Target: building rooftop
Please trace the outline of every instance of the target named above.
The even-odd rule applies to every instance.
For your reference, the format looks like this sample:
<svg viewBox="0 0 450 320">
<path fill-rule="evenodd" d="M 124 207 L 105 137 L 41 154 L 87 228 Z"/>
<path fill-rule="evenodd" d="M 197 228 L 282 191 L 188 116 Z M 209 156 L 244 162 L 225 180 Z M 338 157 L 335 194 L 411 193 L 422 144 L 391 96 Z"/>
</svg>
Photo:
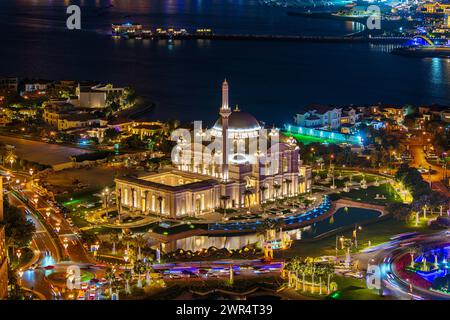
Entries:
<svg viewBox="0 0 450 320">
<path fill-rule="evenodd" d="M 246 112 L 243 112 L 237 109 L 230 114 L 229 119 L 229 131 L 243 131 L 260 130 L 261 126 L 254 116 Z M 219 118 L 214 125 L 213 128 L 218 131 L 222 130 L 222 118 Z"/>
<path fill-rule="evenodd" d="M 200 179 L 198 174 L 193 178 L 191 174 L 186 173 L 175 170 L 170 170 L 170 171 L 158 173 L 154 173 L 138 177 L 125 176 L 125 177 L 116 178 L 116 181 L 126 182 L 146 187 L 152 187 L 173 192 L 187 190 L 196 190 L 204 188 L 208 188 L 219 183 L 217 180 L 211 179 Z"/>
<path fill-rule="evenodd" d="M 93 114 L 87 113 L 78 113 L 74 114 L 70 114 L 63 117 L 63 119 L 67 120 L 68 121 L 87 121 L 92 120 L 99 119 L 99 117 Z"/>
</svg>

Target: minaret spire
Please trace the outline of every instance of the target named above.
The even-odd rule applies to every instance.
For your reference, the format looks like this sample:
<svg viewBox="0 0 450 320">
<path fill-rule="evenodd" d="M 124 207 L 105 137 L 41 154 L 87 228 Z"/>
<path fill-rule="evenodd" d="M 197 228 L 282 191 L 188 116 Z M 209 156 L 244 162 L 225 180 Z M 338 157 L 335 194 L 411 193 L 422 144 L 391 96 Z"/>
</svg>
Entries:
<svg viewBox="0 0 450 320">
<path fill-rule="evenodd" d="M 220 114 L 222 121 L 222 179 L 224 182 L 228 181 L 228 157 L 229 153 L 228 138 L 228 125 L 229 119 L 228 119 L 231 114 L 231 110 L 229 108 L 229 103 L 228 92 L 229 90 L 227 80 L 226 82 L 226 78 L 222 84 L 222 106 L 220 110 Z"/>
<path fill-rule="evenodd" d="M 226 79 L 225 79 L 222 84 L 222 105 L 221 109 L 229 109 L 229 94 L 228 83 Z"/>
</svg>

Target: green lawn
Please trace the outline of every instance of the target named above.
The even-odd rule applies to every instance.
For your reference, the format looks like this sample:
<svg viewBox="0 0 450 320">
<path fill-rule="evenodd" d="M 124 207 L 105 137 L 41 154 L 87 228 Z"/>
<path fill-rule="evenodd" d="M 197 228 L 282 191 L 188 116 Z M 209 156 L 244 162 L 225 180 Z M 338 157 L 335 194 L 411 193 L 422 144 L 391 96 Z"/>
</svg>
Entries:
<svg viewBox="0 0 450 320">
<path fill-rule="evenodd" d="M 80 228 L 82 228 L 90 225 L 90 223 L 86 220 L 85 215 L 90 211 L 100 208 L 102 204 L 98 201 L 102 200 L 97 196 L 96 196 L 91 192 L 85 192 L 81 193 L 75 194 L 70 198 L 64 201 L 60 198 L 59 200 L 65 207 L 69 209 L 68 217 L 70 217 L 75 225 Z M 94 206 L 88 208 L 86 205 L 89 204 L 94 204 Z"/>
<path fill-rule="evenodd" d="M 333 194 L 329 197 L 333 200 L 337 200 L 341 198 L 351 199 L 350 200 L 372 204 L 381 205 L 385 205 L 388 203 L 400 203 L 402 202 L 400 198 L 390 184 L 385 184 L 377 187 L 375 186 L 368 187 L 367 189 L 361 189 L 357 190 L 353 189 L 348 192 L 342 192 L 339 194 Z M 383 195 L 387 198 L 385 199 L 375 199 L 376 194 Z"/>
<path fill-rule="evenodd" d="M 299 134 L 295 134 L 291 132 L 283 132 L 285 135 L 289 137 L 290 136 L 294 137 L 296 140 L 300 141 L 304 144 L 307 145 L 314 142 L 325 143 L 330 143 L 339 144 L 343 142 L 341 141 L 332 139 L 328 139 L 316 137 L 305 135 Z"/>
<path fill-rule="evenodd" d="M 329 299 L 344 300 L 385 300 L 386 298 L 379 295 L 376 290 L 369 289 L 368 290 L 364 279 L 359 279 L 347 277 L 339 276 L 335 276 L 332 281 L 336 282 L 338 286 L 338 291 L 330 295 Z"/>
</svg>

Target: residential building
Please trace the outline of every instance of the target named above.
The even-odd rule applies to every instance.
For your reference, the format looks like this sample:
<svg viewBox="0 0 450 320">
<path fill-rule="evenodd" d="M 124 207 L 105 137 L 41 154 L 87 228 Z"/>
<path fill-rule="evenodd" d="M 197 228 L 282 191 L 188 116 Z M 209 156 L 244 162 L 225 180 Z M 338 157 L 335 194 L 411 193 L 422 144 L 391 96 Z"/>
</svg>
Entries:
<svg viewBox="0 0 450 320">
<path fill-rule="evenodd" d="M 449 117 L 450 108 L 449 106 L 434 104 L 435 105 L 427 106 L 420 106 L 419 109 L 419 114 L 422 115 L 422 118 L 429 121 L 435 119 L 448 123 L 450 122 L 450 115 Z"/>
<path fill-rule="evenodd" d="M 341 124 L 341 125 L 345 124 L 350 125 L 354 125 L 362 119 L 363 115 L 358 109 L 350 106 L 342 109 Z"/>
<path fill-rule="evenodd" d="M 52 81 L 45 80 L 39 79 L 34 79 L 32 80 L 28 80 L 24 81 L 24 93 L 21 95 L 25 95 L 31 93 L 35 93 L 44 94 L 46 93 L 48 88 L 52 85 Z"/>
<path fill-rule="evenodd" d="M 105 85 L 99 84 L 91 86 L 92 85 L 79 84 L 77 90 L 77 94 L 78 100 L 70 101 L 79 107 L 84 108 L 105 108 L 106 106 L 108 95 L 112 93 L 120 95 L 124 92 L 124 88 L 116 88 L 111 85 Z"/>
<path fill-rule="evenodd" d="M 92 112 L 92 109 L 78 108 L 68 103 L 53 103 L 47 104 L 44 108 L 43 117 L 44 121 L 57 129 L 62 131 L 65 130 L 79 128 L 88 128 L 98 126 L 103 126 L 107 124 L 107 121 L 103 119 L 96 114 Z"/>
<path fill-rule="evenodd" d="M 336 129 L 340 127 L 341 123 L 342 112 L 342 108 L 331 107 L 323 106 L 315 106 L 308 109 L 310 110 L 302 114 L 298 114 L 294 117 L 295 125 L 308 128 L 322 128 L 330 130 Z"/>
<path fill-rule="evenodd" d="M 443 14 L 447 11 L 445 10 L 450 10 L 450 4 L 448 3 L 434 2 L 429 2 L 421 5 L 417 8 L 417 11 L 421 13 L 430 14 Z"/>
</svg>

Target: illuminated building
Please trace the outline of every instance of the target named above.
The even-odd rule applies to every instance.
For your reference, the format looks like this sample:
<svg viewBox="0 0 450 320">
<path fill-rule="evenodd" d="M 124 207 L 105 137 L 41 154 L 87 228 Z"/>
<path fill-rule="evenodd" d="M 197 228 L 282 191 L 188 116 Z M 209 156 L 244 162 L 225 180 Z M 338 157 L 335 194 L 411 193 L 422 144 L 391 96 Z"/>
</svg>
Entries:
<svg viewBox="0 0 450 320">
<path fill-rule="evenodd" d="M 419 6 L 417 10 L 422 13 L 431 14 L 443 14 L 445 11 L 450 9 L 450 4 L 437 2 L 429 2 L 431 3 L 426 3 L 420 6 Z"/>
<path fill-rule="evenodd" d="M 295 124 L 302 127 L 311 128 L 319 128 L 336 129 L 340 127 L 341 123 L 342 112 L 342 108 L 332 108 L 324 106 L 316 106 L 311 108 L 306 112 L 302 114 L 297 114 L 294 118 Z"/>
<path fill-rule="evenodd" d="M 7 297 L 8 277 L 6 249 L 5 238 L 5 231 L 4 227 L 1 223 L 3 220 L 3 191 L 2 178 L 0 177 L 0 299 L 4 299 Z"/>
<path fill-rule="evenodd" d="M 121 209 L 144 214 L 152 213 L 174 218 L 186 216 L 196 216 L 215 211 L 219 208 L 236 208 L 256 207 L 269 200 L 299 195 L 311 190 L 311 168 L 301 163 L 298 146 L 292 141 L 272 143 L 265 154 L 258 152 L 251 152 L 251 142 L 262 138 L 264 132 L 259 122 L 250 114 L 237 109 L 232 111 L 228 104 L 228 85 L 225 80 L 222 87 L 222 106 L 219 111 L 220 117 L 210 131 L 212 141 L 222 141 L 225 152 L 208 153 L 205 144 L 186 142 L 186 148 L 192 151 L 193 157 L 177 159 L 172 169 L 157 173 L 146 174 L 139 177 L 123 177 L 115 179 L 117 200 Z M 272 129 L 268 137 L 278 136 L 278 130 Z M 268 165 L 267 159 L 271 159 L 273 165 Z"/>
<path fill-rule="evenodd" d="M 126 23 L 122 24 L 113 24 L 112 27 L 112 31 L 113 35 L 119 35 L 126 34 L 131 36 L 134 35 L 139 35 L 142 31 L 142 25 L 138 24 Z"/>
</svg>

